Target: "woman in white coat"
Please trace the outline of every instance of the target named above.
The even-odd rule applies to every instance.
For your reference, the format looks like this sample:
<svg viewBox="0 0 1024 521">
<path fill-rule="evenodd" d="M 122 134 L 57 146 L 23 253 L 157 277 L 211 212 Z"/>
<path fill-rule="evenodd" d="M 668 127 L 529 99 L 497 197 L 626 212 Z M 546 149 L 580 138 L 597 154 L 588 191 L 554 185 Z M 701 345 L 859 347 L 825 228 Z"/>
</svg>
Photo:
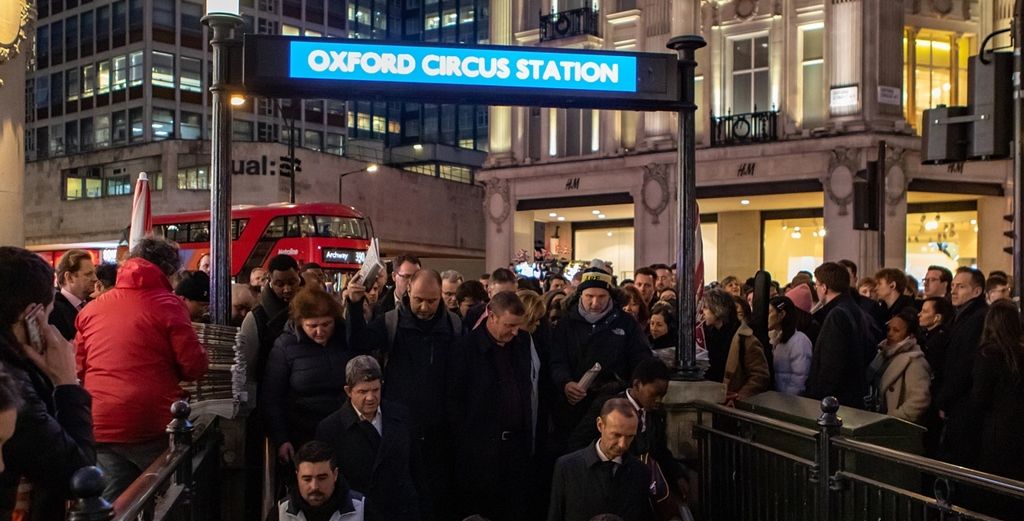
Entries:
<svg viewBox="0 0 1024 521">
<path fill-rule="evenodd" d="M 813 347 L 810 340 L 804 333 L 797 330 L 798 316 L 793 302 L 789 297 L 773 297 L 769 303 L 769 314 L 768 318 L 769 338 L 772 349 L 775 378 L 775 389 L 786 394 L 799 395 L 803 392 L 810 367 Z"/>
</svg>

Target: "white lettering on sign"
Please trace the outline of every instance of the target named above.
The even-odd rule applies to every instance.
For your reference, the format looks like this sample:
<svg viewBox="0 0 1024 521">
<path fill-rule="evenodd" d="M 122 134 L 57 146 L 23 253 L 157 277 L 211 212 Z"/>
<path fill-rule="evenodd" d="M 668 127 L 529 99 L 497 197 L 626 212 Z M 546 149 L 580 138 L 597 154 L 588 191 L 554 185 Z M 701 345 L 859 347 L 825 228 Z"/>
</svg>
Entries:
<svg viewBox="0 0 1024 521">
<path fill-rule="evenodd" d="M 287 249 L 279 249 L 277 253 L 280 255 L 289 255 L 294 256 L 299 254 L 299 249 L 289 248 Z"/>
</svg>

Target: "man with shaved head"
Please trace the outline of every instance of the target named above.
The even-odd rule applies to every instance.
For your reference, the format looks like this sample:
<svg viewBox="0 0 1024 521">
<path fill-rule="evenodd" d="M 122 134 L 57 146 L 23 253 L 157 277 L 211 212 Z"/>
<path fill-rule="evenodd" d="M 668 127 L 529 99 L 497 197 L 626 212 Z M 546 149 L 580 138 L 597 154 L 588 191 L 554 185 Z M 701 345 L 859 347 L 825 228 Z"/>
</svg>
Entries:
<svg viewBox="0 0 1024 521">
<path fill-rule="evenodd" d="M 445 420 L 447 416 L 445 386 L 452 363 L 453 345 L 462 333 L 462 324 L 458 315 L 448 310 L 443 301 L 441 276 L 435 270 L 423 269 L 410 276 L 405 294 L 397 307 L 376 318 L 368 324 L 364 321 L 362 301 L 367 291 L 361 280 L 353 280 L 348 287 L 348 311 L 349 344 L 358 350 L 377 353 L 384 368 L 383 399 L 389 402 L 402 404 L 410 411 L 414 424 L 414 435 L 421 444 L 419 448 L 424 462 L 424 471 L 436 517 L 443 520 L 449 510 L 449 484 L 452 476 L 450 437 Z"/>
</svg>

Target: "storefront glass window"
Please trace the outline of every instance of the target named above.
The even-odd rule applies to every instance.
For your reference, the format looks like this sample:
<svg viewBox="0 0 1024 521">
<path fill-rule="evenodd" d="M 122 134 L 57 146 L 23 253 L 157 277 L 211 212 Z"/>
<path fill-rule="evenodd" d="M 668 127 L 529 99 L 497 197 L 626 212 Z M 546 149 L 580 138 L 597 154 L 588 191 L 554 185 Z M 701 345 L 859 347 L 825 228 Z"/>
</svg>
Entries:
<svg viewBox="0 0 1024 521">
<path fill-rule="evenodd" d="M 824 227 L 822 218 L 810 217 L 808 218 L 780 219 L 767 219 L 763 221 L 763 246 L 764 254 L 763 265 L 765 270 L 771 273 L 773 280 L 786 281 L 790 280 L 800 271 L 812 271 L 823 262 L 824 237 L 827 232 Z"/>
<path fill-rule="evenodd" d="M 620 280 L 624 278 L 632 278 L 634 270 L 634 229 L 630 227 L 621 227 L 619 228 L 603 228 L 574 230 L 574 249 L 573 256 L 577 259 L 593 259 L 598 258 L 606 261 L 611 261 L 616 275 Z"/>
<path fill-rule="evenodd" d="M 933 265 L 945 266 L 954 272 L 959 266 L 972 266 L 977 264 L 978 250 L 978 223 L 976 210 L 960 211 L 916 213 L 908 213 L 907 218 L 906 272 L 920 279 L 926 274 L 928 266 Z"/>
</svg>

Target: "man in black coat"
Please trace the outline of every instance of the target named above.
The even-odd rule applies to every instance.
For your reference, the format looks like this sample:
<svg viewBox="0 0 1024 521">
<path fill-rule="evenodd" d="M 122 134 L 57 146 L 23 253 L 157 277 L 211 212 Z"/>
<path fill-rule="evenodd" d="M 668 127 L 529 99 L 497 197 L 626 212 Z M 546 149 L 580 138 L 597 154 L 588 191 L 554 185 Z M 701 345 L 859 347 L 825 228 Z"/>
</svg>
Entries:
<svg viewBox="0 0 1024 521">
<path fill-rule="evenodd" d="M 85 306 L 87 298 L 93 293 L 97 281 L 94 265 L 89 252 L 82 250 L 69 250 L 59 260 L 56 271 L 58 286 L 58 290 L 54 296 L 54 307 L 49 317 L 49 323 L 57 327 L 63 337 L 68 340 L 73 340 L 77 332 L 75 322 L 79 311 Z"/>
<path fill-rule="evenodd" d="M 365 498 L 365 520 L 370 521 L 417 521 L 429 516 L 429 508 L 420 492 L 417 481 L 419 464 L 410 421 L 406 409 L 397 403 L 381 403 L 381 367 L 373 357 L 362 355 L 351 360 L 346 368 L 346 382 L 345 391 L 349 398 L 340 409 L 323 420 L 317 428 L 316 439 L 331 445 L 335 452 L 338 465 L 352 489 L 362 493 Z"/>
<path fill-rule="evenodd" d="M 450 373 L 448 390 L 451 402 L 448 408 L 454 432 L 455 456 L 454 504 L 461 518 L 478 513 L 493 521 L 518 521 L 530 518 L 530 473 L 535 441 L 537 378 L 540 364 L 535 364 L 529 334 L 521 330 L 525 319 L 525 306 L 513 292 L 503 292 L 493 296 L 488 304 L 487 315 L 483 324 L 463 337 L 456 346 L 456 365 Z"/>
<path fill-rule="evenodd" d="M 976 431 L 979 419 L 976 412 L 970 408 L 970 397 L 973 380 L 972 373 L 988 307 L 984 296 L 985 276 L 978 270 L 961 266 L 952 280 L 951 300 L 956 309 L 956 316 L 949 330 L 947 348 L 941 384 L 936 400 L 936 404 L 945 423 L 940 449 L 940 459 L 954 464 L 966 466 L 974 464 L 977 447 Z"/>
<path fill-rule="evenodd" d="M 634 371 L 631 387 L 623 392 L 613 396 L 596 399 L 569 439 L 569 446 L 572 451 L 593 445 L 594 441 L 600 437 L 596 422 L 604 405 L 608 400 L 618 398 L 627 400 L 633 407 L 639 420 L 638 430 L 629 452 L 644 462 L 649 458 L 656 461 L 673 493 L 681 499 L 685 500 L 690 489 L 690 473 L 675 457 L 667 447 L 667 416 L 661 408 L 661 403 L 668 389 L 670 374 L 669 368 L 658 357 L 641 362 Z"/>
<path fill-rule="evenodd" d="M 885 268 L 880 270 L 875 274 L 877 303 L 876 317 L 883 326 L 892 318 L 899 314 L 905 308 L 910 307 L 916 309 L 915 299 L 904 294 L 907 286 L 907 277 L 903 271 L 895 268 Z"/>
<path fill-rule="evenodd" d="M 820 400 L 828 396 L 835 396 L 844 407 L 863 408 L 867 387 L 865 373 L 870 348 L 875 348 L 874 339 L 869 337 L 867 322 L 870 318 L 865 316 L 849 294 L 849 274 L 845 268 L 835 262 L 826 262 L 817 268 L 814 272 L 819 300 L 825 303 L 819 311 L 824 320 L 813 348 L 811 365 L 803 396 Z"/>
<path fill-rule="evenodd" d="M 383 398 L 389 402 L 401 404 L 411 412 L 415 434 L 423 459 L 425 479 L 431 491 L 431 502 L 436 513 L 447 512 L 451 471 L 451 435 L 447 420 L 446 386 L 452 362 L 453 345 L 462 334 L 461 319 L 442 304 L 442 280 L 435 270 L 420 270 L 412 277 L 407 296 L 398 307 L 375 319 L 367 326 L 362 313 L 362 302 L 366 288 L 356 281 L 348 286 L 348 325 L 351 345 L 361 351 L 379 353 L 384 362 Z"/>
<path fill-rule="evenodd" d="M 638 418 L 634 408 L 626 399 L 614 398 L 606 401 L 596 422 L 600 437 L 597 442 L 562 457 L 556 462 L 548 516 L 548 521 L 588 521 L 599 514 L 616 514 L 626 521 L 645 521 L 653 518 L 649 500 L 650 473 L 648 467 L 629 452 L 629 448 L 638 431 Z"/>
<path fill-rule="evenodd" d="M 558 322 L 552 333 L 550 356 L 550 373 L 552 382 L 561 393 L 553 408 L 553 417 L 556 446 L 564 446 L 569 435 L 589 408 L 595 396 L 616 393 L 628 386 L 630 377 L 639 362 L 653 357 L 646 335 L 635 319 L 623 311 L 612 296 L 612 277 L 600 269 L 590 267 L 583 275 L 574 297 L 569 301 L 567 315 Z M 580 378 L 596 364 L 600 364 L 600 371 L 587 389 L 579 384 Z"/>
</svg>

